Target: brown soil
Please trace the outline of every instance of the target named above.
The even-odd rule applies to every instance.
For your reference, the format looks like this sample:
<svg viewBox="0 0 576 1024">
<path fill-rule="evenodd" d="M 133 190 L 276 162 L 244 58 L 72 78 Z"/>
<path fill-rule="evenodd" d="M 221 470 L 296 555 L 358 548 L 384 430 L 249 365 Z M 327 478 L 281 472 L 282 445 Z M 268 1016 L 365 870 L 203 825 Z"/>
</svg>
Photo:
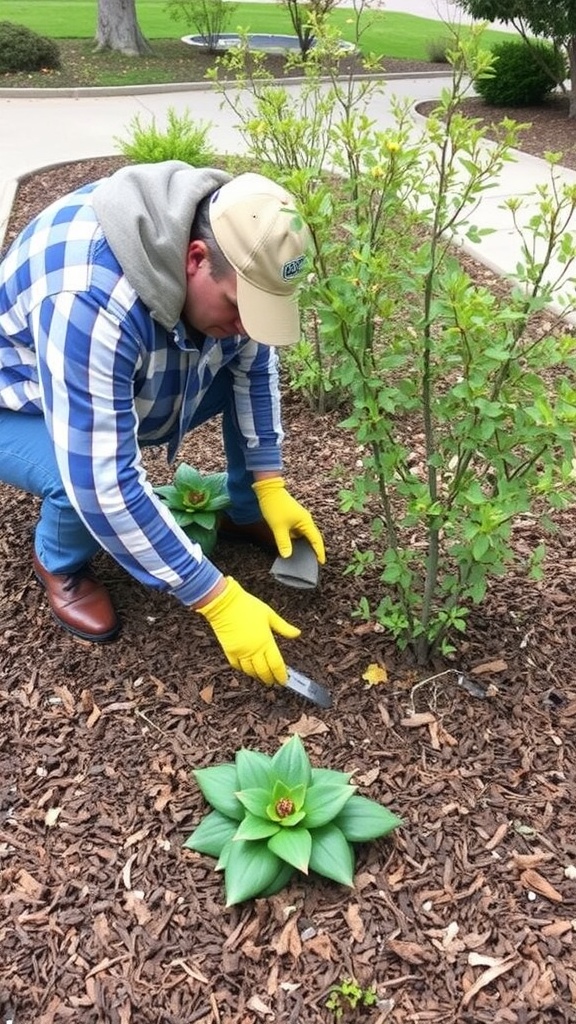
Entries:
<svg viewBox="0 0 576 1024">
<path fill-rule="evenodd" d="M 35 500 L 1 486 L 0 652 L 0 1023 L 24 1024 L 328 1024 L 337 1018 L 325 1005 L 331 987 L 350 977 L 377 990 L 377 1006 L 344 1012 L 343 1022 L 537 1024 L 576 1021 L 575 749 L 576 703 L 575 654 L 576 514 L 556 514 L 543 583 L 533 584 L 518 572 L 492 584 L 453 660 L 417 671 L 383 633 L 350 615 L 361 594 L 379 595 L 378 581 L 343 575 L 356 537 L 366 537 L 366 521 L 339 513 L 338 489 L 353 474 L 357 453 L 334 413 L 321 418 L 285 390 L 287 476 L 291 489 L 309 506 L 327 537 L 328 562 L 315 593 L 283 589 L 269 574 L 271 559 L 256 550 L 219 545 L 216 563 L 302 628 L 301 639 L 283 645 L 288 660 L 332 689 L 334 709 L 322 712 L 280 688 L 270 690 L 228 669 L 214 640 L 197 616 L 134 582 L 104 555 L 95 562 L 124 620 L 121 637 L 102 648 L 75 640 L 55 627 L 31 567 L 31 539 L 37 508 Z M 301 733 L 313 763 L 354 771 L 360 791 L 403 815 L 405 824 L 392 839 L 360 848 L 353 891 L 316 878 L 296 880 L 274 898 L 225 909 L 222 880 L 209 858 L 183 850 L 182 843 L 206 810 L 190 770 L 231 758 L 240 746 L 272 752 L 293 731 Z M 52 197 L 119 164 L 98 160 L 32 175 L 19 189 L 8 237 Z M 213 424 L 192 436 L 180 457 L 206 470 L 223 466 L 218 430 Z M 537 526 L 527 517 L 516 533 L 519 549 L 527 551 L 541 538 Z M 388 682 L 369 687 L 362 675 L 373 661 L 387 668 Z M 146 455 L 154 483 L 168 478 L 162 451 Z M 495 276 L 469 261 L 476 279 L 501 289 Z M 460 671 L 476 681 L 476 689 L 458 685 Z"/>
</svg>

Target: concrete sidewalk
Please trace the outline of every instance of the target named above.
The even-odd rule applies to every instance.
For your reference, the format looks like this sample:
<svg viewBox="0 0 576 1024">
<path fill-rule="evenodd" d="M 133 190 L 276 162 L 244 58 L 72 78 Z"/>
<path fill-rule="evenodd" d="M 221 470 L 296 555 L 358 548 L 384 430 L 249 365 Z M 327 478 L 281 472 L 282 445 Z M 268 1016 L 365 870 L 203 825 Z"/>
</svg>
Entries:
<svg viewBox="0 0 576 1024">
<path fill-rule="evenodd" d="M 233 114 L 215 91 L 202 85 L 177 90 L 156 87 L 135 94 L 130 90 L 115 90 L 113 95 L 41 96 L 0 96 L 0 246 L 4 234 L 18 178 L 42 167 L 87 158 L 118 154 L 117 138 L 129 136 L 129 125 L 136 114 L 144 123 L 153 117 L 162 125 L 169 107 L 181 114 L 188 110 L 194 119 L 212 122 L 211 139 L 216 149 L 224 154 L 244 151 L 243 141 L 235 126 Z M 479 245 L 466 242 L 463 247 L 496 272 L 513 275 L 521 253 L 521 243 L 513 228 L 510 214 L 499 207 L 509 197 L 526 197 L 525 223 L 534 210 L 534 196 L 536 189 L 550 180 L 550 170 L 546 162 L 517 152 L 516 161 L 505 165 L 492 190 L 483 197 L 473 219 L 476 226 L 496 229 Z M 370 113 L 381 128 L 394 125 L 392 98 L 415 102 L 437 98 L 450 79 L 442 76 L 387 80 L 382 93 L 372 103 Z M 576 172 L 559 169 L 562 180 L 576 186 Z M 297 94 L 299 83 L 287 86 Z M 415 116 L 415 131 L 419 130 L 419 118 Z M 576 295 L 576 288 L 571 288 L 571 294 Z"/>
</svg>

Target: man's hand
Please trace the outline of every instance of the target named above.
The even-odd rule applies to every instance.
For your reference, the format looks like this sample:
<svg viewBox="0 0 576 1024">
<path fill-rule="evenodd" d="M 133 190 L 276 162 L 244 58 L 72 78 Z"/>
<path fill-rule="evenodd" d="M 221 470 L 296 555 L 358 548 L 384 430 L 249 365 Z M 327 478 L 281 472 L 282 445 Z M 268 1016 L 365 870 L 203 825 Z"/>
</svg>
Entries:
<svg viewBox="0 0 576 1024">
<path fill-rule="evenodd" d="M 231 666 L 269 685 L 276 683 L 285 684 L 287 680 L 287 668 L 273 636 L 273 631 L 287 638 L 294 638 L 300 635 L 300 630 L 287 622 L 263 602 L 246 591 L 231 577 L 226 577 L 224 588 L 209 602 L 195 609 L 209 621 Z"/>
<path fill-rule="evenodd" d="M 292 550 L 291 536 L 303 536 L 308 540 L 321 564 L 325 563 L 325 551 L 322 537 L 309 512 L 292 497 L 285 488 L 285 483 L 282 477 L 277 476 L 256 480 L 252 486 L 256 494 L 263 517 L 272 530 L 281 557 L 290 557 Z"/>
</svg>

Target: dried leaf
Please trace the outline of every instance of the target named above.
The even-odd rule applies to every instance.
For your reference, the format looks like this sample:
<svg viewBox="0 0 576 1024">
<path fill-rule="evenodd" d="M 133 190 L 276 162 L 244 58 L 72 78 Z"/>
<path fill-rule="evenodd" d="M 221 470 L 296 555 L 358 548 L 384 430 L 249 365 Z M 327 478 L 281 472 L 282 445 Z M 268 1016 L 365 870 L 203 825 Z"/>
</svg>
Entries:
<svg viewBox="0 0 576 1024">
<path fill-rule="evenodd" d="M 298 929 L 298 916 L 292 916 L 283 928 L 277 940 L 272 945 L 276 952 L 280 956 L 290 953 L 295 959 L 299 957 L 302 951 L 302 945 Z"/>
<path fill-rule="evenodd" d="M 421 945 L 415 942 L 392 939 L 388 939 L 386 943 L 387 947 L 400 958 L 410 964 L 415 965 L 419 965 L 428 962 L 434 958 L 432 953 Z"/>
<path fill-rule="evenodd" d="M 496 830 L 492 836 L 485 845 L 485 849 L 490 851 L 500 844 L 501 841 L 508 831 L 509 823 L 504 821 Z"/>
<path fill-rule="evenodd" d="M 369 686 L 379 685 L 388 682 L 388 674 L 385 666 L 383 666 L 377 663 L 370 663 L 362 675 L 362 679 L 366 681 Z"/>
<path fill-rule="evenodd" d="M 462 999 L 462 1008 L 465 1009 L 482 988 L 484 988 L 497 978 L 511 969 L 517 964 L 518 960 L 516 953 L 509 958 L 483 972 L 473 984 L 465 993 Z"/>
<path fill-rule="evenodd" d="M 557 938 L 572 931 L 573 927 L 573 922 L 570 920 L 557 920 L 542 927 L 541 931 L 544 936 Z"/>
<path fill-rule="evenodd" d="M 512 860 L 507 866 L 511 866 L 521 871 L 533 868 L 543 863 L 553 859 L 553 854 L 546 851 L 539 850 L 529 854 L 520 854 L 516 851 L 512 851 Z"/>
<path fill-rule="evenodd" d="M 412 728 L 418 728 L 429 724 L 436 721 L 436 716 L 430 712 L 423 712 L 419 713 L 416 713 L 408 717 L 401 719 L 400 723 L 403 727 Z"/>
<path fill-rule="evenodd" d="M 358 942 L 362 942 L 365 935 L 365 929 L 357 904 L 350 904 L 344 912 L 345 919 L 350 929 L 353 939 Z"/>
<path fill-rule="evenodd" d="M 211 704 L 213 700 L 214 688 L 214 684 L 209 684 L 201 690 L 199 695 L 202 701 L 207 704 Z"/>
<path fill-rule="evenodd" d="M 335 957 L 333 945 L 329 936 L 324 933 L 320 933 L 306 941 L 306 949 L 312 951 L 321 959 L 327 961 L 333 961 Z"/>
<path fill-rule="evenodd" d="M 355 782 L 359 783 L 365 786 L 370 786 L 378 777 L 380 773 L 380 767 L 376 767 L 363 774 L 355 776 Z"/>
<path fill-rule="evenodd" d="M 327 732 L 329 728 L 327 724 L 321 720 L 311 715 L 302 714 L 301 718 L 295 723 L 288 727 L 288 733 L 296 733 L 302 737 L 306 737 L 311 735 L 320 734 Z"/>
<path fill-rule="evenodd" d="M 66 713 L 71 716 L 75 713 L 76 705 L 75 699 L 68 687 L 59 685 L 54 687 L 54 693 L 61 702 Z"/>
<path fill-rule="evenodd" d="M 527 890 L 531 890 L 537 893 L 541 896 L 554 902 L 563 902 L 563 895 L 557 890 L 541 875 L 533 869 L 528 869 L 521 874 L 520 879 L 521 883 Z"/>
<path fill-rule="evenodd" d="M 38 900 L 41 896 L 43 891 L 43 886 L 25 869 L 23 868 L 18 871 L 15 880 L 16 885 L 19 891 L 34 900 Z"/>
<path fill-rule="evenodd" d="M 252 1010 L 260 1016 L 269 1016 L 274 1017 L 274 1011 L 263 1002 L 258 995 L 253 995 L 246 1004 L 247 1008 Z"/>
<path fill-rule="evenodd" d="M 470 671 L 470 675 L 478 675 L 487 673 L 504 672 L 508 667 L 507 662 L 501 659 L 497 659 L 474 667 Z"/>
</svg>

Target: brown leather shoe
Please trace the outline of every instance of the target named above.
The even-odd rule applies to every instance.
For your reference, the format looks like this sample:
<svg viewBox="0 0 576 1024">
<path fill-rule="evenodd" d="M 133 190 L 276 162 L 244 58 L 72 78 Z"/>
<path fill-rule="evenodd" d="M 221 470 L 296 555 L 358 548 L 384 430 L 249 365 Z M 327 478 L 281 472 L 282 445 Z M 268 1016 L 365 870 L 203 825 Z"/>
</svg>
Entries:
<svg viewBox="0 0 576 1024">
<path fill-rule="evenodd" d="M 263 519 L 249 524 L 237 524 L 224 512 L 220 516 L 217 532 L 219 540 L 238 544 L 251 544 L 276 557 L 278 553 L 277 547 L 272 530 Z"/>
<path fill-rule="evenodd" d="M 89 641 L 104 642 L 111 640 L 119 631 L 120 623 L 105 587 L 93 576 L 87 566 L 74 573 L 66 574 L 50 574 L 42 565 L 34 552 L 33 566 L 36 577 L 44 587 L 53 617 L 65 629 L 76 636 Z"/>
</svg>

